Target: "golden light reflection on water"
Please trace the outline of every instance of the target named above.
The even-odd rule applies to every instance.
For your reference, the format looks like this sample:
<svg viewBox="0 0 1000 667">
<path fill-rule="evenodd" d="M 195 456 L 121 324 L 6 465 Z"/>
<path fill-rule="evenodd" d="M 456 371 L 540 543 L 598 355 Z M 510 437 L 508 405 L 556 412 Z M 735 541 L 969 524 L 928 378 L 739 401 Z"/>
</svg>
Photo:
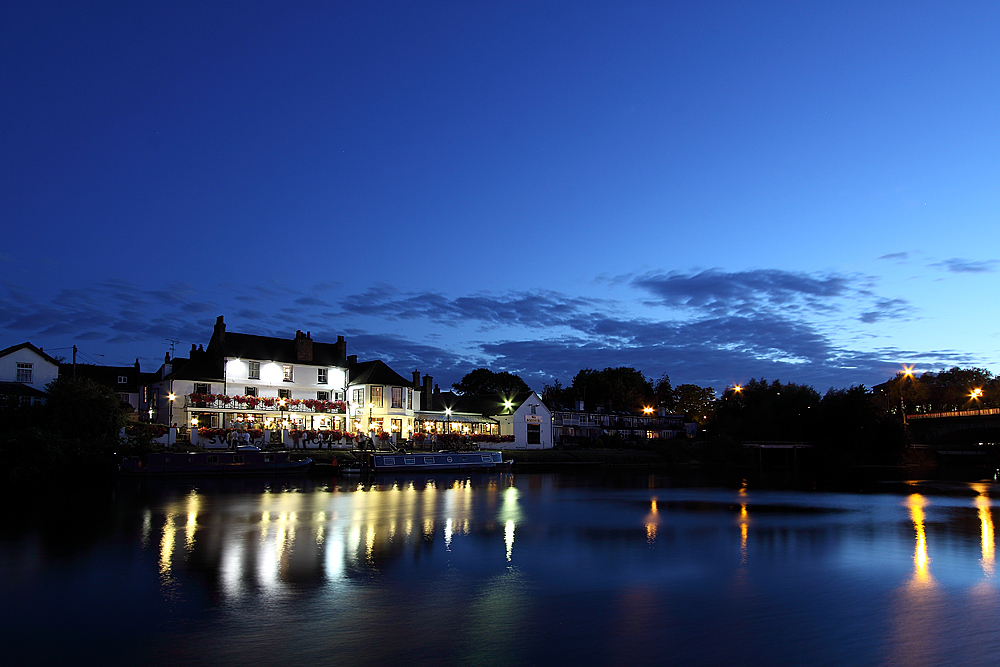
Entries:
<svg viewBox="0 0 1000 667">
<path fill-rule="evenodd" d="M 195 535 L 197 528 L 197 519 L 200 506 L 200 499 L 196 491 L 192 490 L 187 498 L 187 520 L 185 528 L 185 550 L 190 553 L 194 549 Z"/>
<path fill-rule="evenodd" d="M 747 507 L 747 503 L 743 502 L 741 505 L 739 520 L 741 536 L 740 547 L 740 566 L 746 566 L 748 558 L 748 531 L 749 517 Z"/>
<path fill-rule="evenodd" d="M 992 578 L 995 574 L 995 542 L 994 527 L 992 519 L 991 506 L 987 485 L 980 483 L 973 483 L 969 486 L 979 494 L 975 500 L 980 522 L 981 542 L 981 565 L 987 578 Z"/>
<path fill-rule="evenodd" d="M 174 513 L 167 513 L 162 533 L 160 547 L 159 570 L 161 577 L 169 576 L 171 568 L 175 537 Z"/>
<path fill-rule="evenodd" d="M 932 586 L 934 582 L 929 570 L 931 560 L 928 555 L 927 541 L 924 523 L 925 519 L 924 507 L 927 501 L 921 494 L 912 494 L 908 497 L 907 504 L 915 530 L 916 540 L 913 559 L 914 565 L 914 570 L 911 583 L 916 586 Z"/>
<path fill-rule="evenodd" d="M 657 499 L 654 497 L 651 501 L 650 513 L 647 515 L 645 524 L 646 528 L 647 544 L 652 545 L 655 543 L 659 520 L 657 503 Z"/>
</svg>

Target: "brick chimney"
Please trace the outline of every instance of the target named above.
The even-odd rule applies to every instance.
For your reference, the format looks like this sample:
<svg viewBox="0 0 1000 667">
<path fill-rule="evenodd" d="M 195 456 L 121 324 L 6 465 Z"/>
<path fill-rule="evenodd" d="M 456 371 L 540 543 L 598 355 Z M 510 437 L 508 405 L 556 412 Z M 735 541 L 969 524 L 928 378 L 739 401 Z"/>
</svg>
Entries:
<svg viewBox="0 0 1000 667">
<path fill-rule="evenodd" d="M 433 405 L 432 396 L 432 392 L 433 380 L 432 376 L 425 375 L 423 379 L 422 404 L 423 409 L 427 410 L 431 410 Z"/>
<path fill-rule="evenodd" d="M 221 315 L 217 317 L 217 321 L 214 328 L 214 332 L 213 337 L 221 344 L 225 342 L 225 333 L 226 329 L 223 316 Z"/>
<path fill-rule="evenodd" d="M 296 360 L 302 362 L 311 363 L 313 360 L 313 342 L 309 331 L 304 334 L 299 330 L 297 330 L 295 340 Z"/>
<path fill-rule="evenodd" d="M 413 371 L 412 382 L 414 388 L 420 388 L 420 373 L 416 370 Z"/>
<path fill-rule="evenodd" d="M 346 360 L 347 356 L 347 345 L 343 335 L 338 335 L 336 343 L 334 344 L 335 350 L 335 355 L 337 360 Z"/>
</svg>

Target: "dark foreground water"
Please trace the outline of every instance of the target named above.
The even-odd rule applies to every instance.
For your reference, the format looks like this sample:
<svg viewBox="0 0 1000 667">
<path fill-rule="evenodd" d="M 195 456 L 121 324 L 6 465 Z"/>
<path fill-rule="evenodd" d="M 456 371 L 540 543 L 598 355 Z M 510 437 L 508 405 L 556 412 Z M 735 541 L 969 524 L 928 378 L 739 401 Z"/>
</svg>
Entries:
<svg viewBox="0 0 1000 667">
<path fill-rule="evenodd" d="M 625 665 L 658 664 L 775 665 L 982 665 L 1000 662 L 1000 590 L 996 576 L 994 514 L 1000 487 L 987 482 L 884 487 L 884 492 L 857 494 L 675 486 L 667 477 L 593 478 L 552 475 L 498 474 L 389 479 L 373 484 L 255 479 L 124 482 L 111 491 L 86 496 L 53 487 L 7 498 L 0 544 L 0 633 L 6 664 L 209 665 Z"/>
</svg>

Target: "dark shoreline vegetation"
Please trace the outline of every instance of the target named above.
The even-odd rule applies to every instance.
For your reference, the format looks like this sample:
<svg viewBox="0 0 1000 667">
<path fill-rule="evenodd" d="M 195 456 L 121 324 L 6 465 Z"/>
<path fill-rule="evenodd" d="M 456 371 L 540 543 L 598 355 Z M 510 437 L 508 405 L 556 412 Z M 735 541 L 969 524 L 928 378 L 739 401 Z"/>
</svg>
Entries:
<svg viewBox="0 0 1000 667">
<path fill-rule="evenodd" d="M 902 372 L 871 391 L 862 386 L 830 390 L 822 396 L 810 386 L 753 379 L 741 388 L 728 388 L 721 397 L 708 403 L 707 389 L 684 385 L 674 388 L 665 374 L 655 385 L 631 368 L 580 371 L 571 387 L 546 386 L 543 396 L 554 404 L 568 404 L 582 396 L 609 410 L 639 409 L 648 405 L 682 414 L 700 425 L 698 437 L 624 441 L 619 434 L 604 435 L 594 441 L 567 438 L 552 450 L 508 450 L 519 470 L 581 469 L 615 465 L 677 470 L 791 466 L 806 472 L 856 468 L 932 467 L 937 463 L 931 450 L 909 448 L 911 435 L 903 421 L 903 409 L 910 413 L 969 409 L 970 401 L 983 408 L 1000 404 L 999 382 L 983 369 L 959 369 L 916 376 Z M 4 457 L 3 480 L 7 484 L 45 479 L 93 479 L 115 476 L 121 456 L 147 454 L 155 449 L 152 429 L 129 429 L 125 439 L 119 435 L 129 416 L 113 389 L 86 379 L 61 377 L 49 385 L 47 404 L 34 406 L 3 405 L 0 423 L 0 451 Z M 309 449 L 307 456 L 326 464 L 335 453 L 343 462 L 353 459 L 352 452 Z M 799 445 L 799 449 L 755 449 L 747 444 L 774 443 Z M 991 445 L 979 468 L 993 467 L 997 461 Z M 963 437 L 983 440 L 984 434 L 976 431 Z"/>
</svg>

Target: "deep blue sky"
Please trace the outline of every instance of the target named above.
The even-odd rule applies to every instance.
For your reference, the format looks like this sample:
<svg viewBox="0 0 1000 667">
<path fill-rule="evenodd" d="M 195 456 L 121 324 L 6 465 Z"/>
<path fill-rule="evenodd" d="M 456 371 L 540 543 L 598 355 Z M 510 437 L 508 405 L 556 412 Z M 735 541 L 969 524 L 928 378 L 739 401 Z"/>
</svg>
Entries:
<svg viewBox="0 0 1000 667">
<path fill-rule="evenodd" d="M 535 389 L 587 367 L 635 366 L 648 376 L 717 387 L 761 376 L 827 387 L 880 383 L 906 362 L 923 371 L 964 364 L 998 369 L 1000 321 L 994 302 L 1000 282 L 1000 2 L 702 2 L 575 2 L 154 3 L 10 2 L 0 25 L 0 217 L 3 221 L 0 344 L 32 342 L 58 354 L 75 343 L 88 357 L 155 370 L 173 338 L 180 352 L 208 340 L 216 315 L 224 314 L 230 330 L 291 337 L 300 328 L 327 342 L 342 334 L 361 359 L 381 357 L 405 376 L 415 367 L 447 386 L 478 365 L 520 373 Z"/>
</svg>

